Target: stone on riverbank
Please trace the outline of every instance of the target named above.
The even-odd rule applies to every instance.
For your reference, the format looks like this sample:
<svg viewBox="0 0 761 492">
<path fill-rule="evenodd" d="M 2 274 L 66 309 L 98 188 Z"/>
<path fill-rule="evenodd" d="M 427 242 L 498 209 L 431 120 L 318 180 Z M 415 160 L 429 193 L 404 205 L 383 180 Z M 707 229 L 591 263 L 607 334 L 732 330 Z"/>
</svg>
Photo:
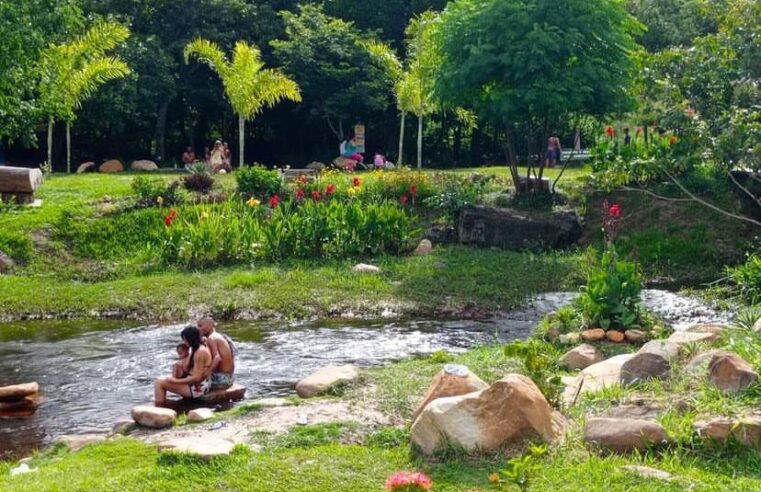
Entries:
<svg viewBox="0 0 761 492">
<path fill-rule="evenodd" d="M 20 400 L 24 399 L 26 397 L 32 396 L 38 393 L 40 388 L 38 382 L 29 383 L 0 387 L 0 401 L 5 402 Z"/>
<path fill-rule="evenodd" d="M 198 423 L 203 422 L 210 419 L 214 416 L 214 411 L 209 408 L 197 408 L 199 409 L 194 409 L 187 413 L 187 422 L 192 423 Z"/>
<path fill-rule="evenodd" d="M 432 253 L 433 247 L 432 242 L 428 239 L 422 239 L 414 252 L 415 255 L 423 256 L 428 255 Z"/>
<path fill-rule="evenodd" d="M 559 359 L 559 364 L 567 368 L 582 370 L 593 364 L 600 362 L 605 358 L 594 346 L 587 344 L 582 344 L 569 351 Z"/>
<path fill-rule="evenodd" d="M 357 368 L 351 365 L 345 365 L 341 366 L 328 366 L 319 369 L 296 384 L 296 391 L 299 397 L 304 398 L 310 398 L 324 394 L 334 389 L 339 385 L 352 382 L 358 378 L 359 374 Z"/>
<path fill-rule="evenodd" d="M 596 341 L 603 341 L 606 337 L 606 331 L 600 328 L 592 329 L 586 330 L 581 332 L 581 337 L 585 342 Z"/>
<path fill-rule="evenodd" d="M 587 421 L 584 431 L 584 439 L 587 443 L 615 453 L 628 453 L 636 450 L 645 451 L 649 446 L 666 444 L 671 441 L 663 427 L 656 423 L 651 421 L 628 419 L 594 418 Z"/>
<path fill-rule="evenodd" d="M 56 439 L 56 442 L 64 444 L 72 452 L 76 452 L 89 445 L 103 442 L 106 440 L 106 436 L 102 434 L 84 434 L 80 435 L 64 435 Z"/>
<path fill-rule="evenodd" d="M 595 392 L 612 385 L 619 384 L 623 364 L 632 358 L 634 354 L 624 354 L 615 356 L 587 367 L 576 376 L 565 380 L 566 386 L 562 395 L 562 401 L 567 405 L 573 404 L 577 398 L 586 393 Z"/>
<path fill-rule="evenodd" d="M 540 391 L 530 379 L 522 375 L 510 374 L 487 389 L 463 395 L 436 399 L 427 405 L 413 425 L 411 431 L 411 440 L 414 446 L 428 456 L 447 444 L 459 446 L 469 452 L 494 452 L 510 441 L 538 436 L 548 441 L 554 440 L 557 433 L 552 409 Z"/>
<path fill-rule="evenodd" d="M 679 350 L 677 345 L 667 341 L 663 342 L 658 340 L 654 340 L 644 345 L 631 359 L 624 363 L 621 369 L 621 383 L 625 386 L 636 384 L 652 379 L 661 379 L 667 376 L 671 369 L 671 362 L 678 354 Z"/>
<path fill-rule="evenodd" d="M 140 406 L 132 407 L 131 414 L 134 421 L 141 426 L 158 429 L 171 426 L 177 416 L 177 412 L 168 408 L 163 408 L 147 405 Z"/>
<path fill-rule="evenodd" d="M 634 465 L 626 465 L 622 467 L 622 470 L 638 475 L 644 478 L 663 480 L 664 481 L 669 481 L 673 480 L 673 476 L 670 473 L 660 470 L 644 466 Z"/>
<path fill-rule="evenodd" d="M 709 375 L 709 380 L 720 390 L 725 393 L 735 393 L 745 389 L 754 384 L 758 381 L 758 375 L 750 364 L 734 353 L 728 353 L 726 354 L 718 354 L 713 357 L 708 367 Z"/>
<path fill-rule="evenodd" d="M 621 343 L 625 341 L 625 336 L 623 332 L 616 330 L 610 330 L 606 332 L 606 339 L 611 342 L 616 343 Z"/>
<path fill-rule="evenodd" d="M 416 420 L 418 416 L 430 402 L 439 398 L 462 395 L 486 389 L 490 386 L 483 381 L 476 375 L 471 372 L 467 367 L 454 364 L 447 364 L 445 368 L 436 375 L 433 380 L 421 402 L 413 414 L 412 419 L 412 423 Z"/>
<path fill-rule="evenodd" d="M 239 384 L 233 384 L 232 386 L 226 389 L 215 390 L 200 398 L 200 400 L 206 403 L 215 405 L 227 403 L 233 401 L 239 401 L 244 399 L 247 388 Z"/>
</svg>

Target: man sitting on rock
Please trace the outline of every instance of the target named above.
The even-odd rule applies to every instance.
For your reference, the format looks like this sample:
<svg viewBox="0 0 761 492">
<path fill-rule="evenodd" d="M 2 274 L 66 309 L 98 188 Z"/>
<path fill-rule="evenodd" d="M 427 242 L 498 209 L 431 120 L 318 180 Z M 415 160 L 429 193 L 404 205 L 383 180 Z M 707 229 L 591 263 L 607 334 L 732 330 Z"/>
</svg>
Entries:
<svg viewBox="0 0 761 492">
<path fill-rule="evenodd" d="M 226 389 L 232 386 L 234 381 L 234 360 L 237 350 L 230 338 L 215 331 L 216 325 L 214 320 L 210 318 L 204 318 L 198 322 L 197 326 L 201 333 L 206 339 L 207 346 L 211 352 L 212 358 L 212 364 L 208 372 L 211 378 L 212 391 L 217 390 Z"/>
</svg>

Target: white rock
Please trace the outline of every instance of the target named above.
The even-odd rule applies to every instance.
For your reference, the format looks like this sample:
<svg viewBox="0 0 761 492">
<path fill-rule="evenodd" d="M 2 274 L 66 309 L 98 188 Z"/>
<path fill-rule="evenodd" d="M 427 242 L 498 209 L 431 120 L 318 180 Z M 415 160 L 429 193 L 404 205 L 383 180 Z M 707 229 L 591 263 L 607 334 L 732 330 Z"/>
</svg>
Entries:
<svg viewBox="0 0 761 492">
<path fill-rule="evenodd" d="M 636 474 L 645 478 L 649 478 L 661 480 L 665 481 L 669 481 L 673 480 L 673 476 L 669 473 L 664 471 L 648 467 L 635 465 L 626 465 L 621 468 L 624 470 Z"/>
<path fill-rule="evenodd" d="M 360 263 L 352 267 L 352 272 L 357 273 L 380 273 L 381 271 L 379 267 L 372 265 Z"/>
<path fill-rule="evenodd" d="M 191 411 L 187 413 L 187 422 L 194 423 L 203 422 L 210 419 L 214 416 L 214 411 L 209 408 L 198 408 Z"/>
<path fill-rule="evenodd" d="M 571 405 L 577 397 L 581 397 L 581 395 L 598 391 L 606 387 L 616 385 L 620 383 L 621 370 L 623 365 L 635 355 L 633 354 L 622 354 L 597 363 L 590 366 L 581 371 L 575 378 L 564 381 L 567 385 L 563 392 L 562 399 L 566 405 Z"/>
<path fill-rule="evenodd" d="M 31 469 L 27 463 L 22 463 L 17 467 L 10 470 L 10 476 L 14 476 L 37 471 L 37 469 Z"/>
</svg>

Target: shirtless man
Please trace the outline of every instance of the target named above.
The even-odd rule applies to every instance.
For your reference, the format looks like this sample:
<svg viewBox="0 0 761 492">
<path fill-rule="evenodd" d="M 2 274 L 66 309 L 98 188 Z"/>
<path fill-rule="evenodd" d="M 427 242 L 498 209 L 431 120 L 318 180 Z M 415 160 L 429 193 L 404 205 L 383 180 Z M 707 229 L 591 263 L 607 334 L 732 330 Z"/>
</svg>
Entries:
<svg viewBox="0 0 761 492">
<path fill-rule="evenodd" d="M 216 390 L 229 388 L 233 384 L 234 366 L 234 348 L 231 341 L 225 336 L 215 331 L 216 324 L 212 318 L 204 318 L 198 322 L 197 326 L 201 333 L 206 339 L 207 346 L 211 352 L 212 358 L 212 363 L 208 373 L 211 379 L 212 389 Z"/>
</svg>

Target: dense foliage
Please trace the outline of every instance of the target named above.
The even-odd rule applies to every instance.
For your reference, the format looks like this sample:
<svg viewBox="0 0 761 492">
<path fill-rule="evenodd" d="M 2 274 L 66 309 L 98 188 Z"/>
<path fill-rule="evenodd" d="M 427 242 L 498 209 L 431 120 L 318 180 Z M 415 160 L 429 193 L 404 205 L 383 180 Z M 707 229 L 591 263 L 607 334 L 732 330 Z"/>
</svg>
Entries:
<svg viewBox="0 0 761 492">
<path fill-rule="evenodd" d="M 275 170 L 269 170 L 263 166 L 259 165 L 241 167 L 235 174 L 239 193 L 246 198 L 256 197 L 263 200 L 280 193 L 282 186 L 282 177 L 279 171 Z"/>
</svg>

